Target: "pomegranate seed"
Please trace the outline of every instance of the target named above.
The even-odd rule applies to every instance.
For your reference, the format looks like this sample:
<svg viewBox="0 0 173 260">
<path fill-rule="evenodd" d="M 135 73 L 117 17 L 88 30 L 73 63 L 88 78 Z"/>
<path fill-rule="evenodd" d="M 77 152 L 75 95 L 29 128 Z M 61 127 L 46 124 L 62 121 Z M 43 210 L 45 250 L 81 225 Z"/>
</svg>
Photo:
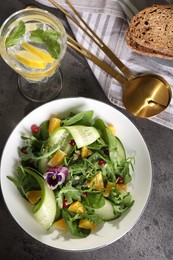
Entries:
<svg viewBox="0 0 173 260">
<path fill-rule="evenodd" d="M 27 152 L 26 148 L 22 148 L 21 151 L 23 154 L 27 154 Z"/>
<path fill-rule="evenodd" d="M 107 163 L 103 160 L 99 160 L 98 164 L 101 165 L 105 165 Z"/>
<path fill-rule="evenodd" d="M 109 151 L 108 148 L 106 148 L 103 150 L 105 155 L 109 155 Z"/>
<path fill-rule="evenodd" d="M 88 194 L 88 192 L 83 192 L 83 197 L 86 197 Z"/>
<path fill-rule="evenodd" d="M 37 133 L 38 133 L 40 128 L 38 128 L 40 127 L 35 124 L 31 126 L 32 133 L 36 134 Z"/>
<path fill-rule="evenodd" d="M 67 199 L 64 199 L 63 202 L 63 208 L 67 208 L 69 205 L 67 203 Z"/>
<path fill-rule="evenodd" d="M 71 146 L 75 146 L 76 142 L 75 144 L 75 140 L 72 139 L 69 143 Z"/>
<path fill-rule="evenodd" d="M 123 184 L 124 182 L 124 181 L 123 177 L 118 177 L 117 183 L 119 184 Z"/>
</svg>

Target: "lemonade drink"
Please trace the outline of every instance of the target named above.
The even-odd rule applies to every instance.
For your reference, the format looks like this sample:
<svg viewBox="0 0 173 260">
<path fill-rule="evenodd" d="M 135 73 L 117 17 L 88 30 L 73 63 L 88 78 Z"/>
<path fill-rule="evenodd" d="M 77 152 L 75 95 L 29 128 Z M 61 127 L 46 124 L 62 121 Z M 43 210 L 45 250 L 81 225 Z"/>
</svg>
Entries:
<svg viewBox="0 0 173 260">
<path fill-rule="evenodd" d="M 67 45 L 67 41 L 65 29 L 59 20 L 55 16 L 44 10 L 36 8 L 31 8 L 27 9 L 21 10 L 12 15 L 5 21 L 0 30 L 0 46 L 1 54 L 3 58 L 9 66 L 19 74 L 26 79 L 31 82 L 35 82 L 46 81 L 49 77 L 53 75 L 59 66 L 62 59 L 65 53 Z"/>
</svg>

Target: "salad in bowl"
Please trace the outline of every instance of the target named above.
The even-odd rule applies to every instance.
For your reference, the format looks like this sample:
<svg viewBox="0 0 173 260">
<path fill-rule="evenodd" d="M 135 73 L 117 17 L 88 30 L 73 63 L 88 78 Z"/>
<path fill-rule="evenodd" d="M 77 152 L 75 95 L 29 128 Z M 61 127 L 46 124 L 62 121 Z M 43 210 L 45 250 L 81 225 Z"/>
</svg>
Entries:
<svg viewBox="0 0 173 260">
<path fill-rule="evenodd" d="M 40 125 L 32 124 L 30 134 L 22 135 L 22 146 L 18 148 L 20 163 L 17 167 L 15 177 L 7 176 L 15 184 L 23 198 L 33 205 L 32 212 L 33 216 L 40 225 L 46 229 L 53 227 L 64 232 L 68 231 L 73 236 L 83 238 L 89 235 L 93 229 L 94 230 L 105 222 L 118 218 L 128 209 L 133 205 L 134 201 L 128 189 L 128 184 L 132 179 L 130 171 L 134 164 L 134 157 L 127 157 L 124 146 L 120 140 L 116 135 L 116 127 L 108 124 L 100 118 L 94 118 L 94 111 L 90 110 L 77 113 L 70 113 L 68 117 L 60 118 L 56 115 L 52 116 L 47 120 L 43 121 Z"/>
</svg>

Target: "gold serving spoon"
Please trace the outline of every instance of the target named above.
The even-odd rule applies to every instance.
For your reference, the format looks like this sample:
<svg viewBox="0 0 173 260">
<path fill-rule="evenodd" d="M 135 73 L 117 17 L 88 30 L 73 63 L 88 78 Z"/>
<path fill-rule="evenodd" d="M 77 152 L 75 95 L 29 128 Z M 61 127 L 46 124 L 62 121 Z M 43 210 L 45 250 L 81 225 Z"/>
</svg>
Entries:
<svg viewBox="0 0 173 260">
<path fill-rule="evenodd" d="M 154 116 L 160 113 L 167 108 L 171 100 L 172 94 L 170 86 L 166 80 L 160 76 L 153 74 L 146 74 L 139 76 L 135 76 L 121 61 L 101 40 L 88 25 L 84 21 L 76 10 L 72 5 L 69 0 L 65 0 L 78 18 L 79 18 L 80 22 L 70 14 L 70 13 L 60 6 L 53 0 L 48 0 L 59 9 L 68 17 L 89 36 L 94 43 L 102 50 L 119 69 L 124 75 L 124 76 L 115 70 L 106 63 L 94 55 L 80 44 L 74 40 L 71 36 L 68 35 L 68 45 L 92 61 L 101 68 L 114 78 L 124 87 L 123 92 L 122 100 L 124 105 L 128 112 L 134 115 L 142 118 L 146 118 Z M 82 26 L 81 21 L 87 29 L 86 31 Z"/>
</svg>

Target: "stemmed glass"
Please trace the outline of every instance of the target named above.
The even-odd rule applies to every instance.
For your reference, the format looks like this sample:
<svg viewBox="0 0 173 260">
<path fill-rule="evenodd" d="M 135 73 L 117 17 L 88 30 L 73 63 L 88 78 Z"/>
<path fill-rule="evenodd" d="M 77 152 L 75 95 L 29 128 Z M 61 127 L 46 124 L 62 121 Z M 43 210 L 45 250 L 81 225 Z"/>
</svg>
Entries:
<svg viewBox="0 0 173 260">
<path fill-rule="evenodd" d="M 56 97 L 62 88 L 62 78 L 60 70 L 59 71 L 60 64 L 65 54 L 67 46 L 67 35 L 64 27 L 58 18 L 49 12 L 38 8 L 27 8 L 16 12 L 6 19 L 2 25 L 0 31 L 0 53 L 5 62 L 15 71 L 19 74 L 18 83 L 19 88 L 23 95 L 30 100 L 40 102 L 44 102 L 52 99 Z"/>
</svg>

